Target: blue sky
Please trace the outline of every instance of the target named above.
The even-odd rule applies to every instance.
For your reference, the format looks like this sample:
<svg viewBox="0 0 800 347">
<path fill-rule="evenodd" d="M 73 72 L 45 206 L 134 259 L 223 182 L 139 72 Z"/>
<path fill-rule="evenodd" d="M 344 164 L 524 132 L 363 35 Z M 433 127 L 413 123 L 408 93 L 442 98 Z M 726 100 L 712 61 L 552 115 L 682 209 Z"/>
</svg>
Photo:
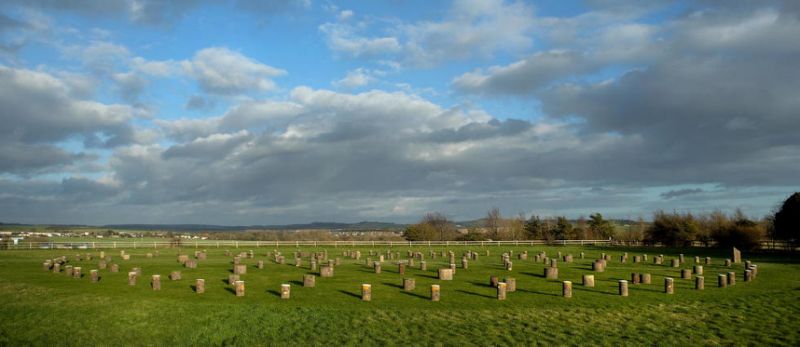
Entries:
<svg viewBox="0 0 800 347">
<path fill-rule="evenodd" d="M 65 2 L 43 1 L 7 1 L 0 5 L 0 103 L 3 107 L 0 160 L 0 221 L 36 223 L 177 223 L 256 224 L 370 220 L 409 222 L 432 210 L 456 219 L 479 218 L 495 205 L 508 215 L 579 216 L 597 212 L 616 218 L 648 218 L 655 210 L 704 211 L 738 209 L 758 219 L 798 188 L 798 104 L 800 12 L 793 1 L 738 2 L 628 1 L 600 0 L 543 2 L 491 0 L 447 1 L 174 1 L 125 0 Z"/>
</svg>

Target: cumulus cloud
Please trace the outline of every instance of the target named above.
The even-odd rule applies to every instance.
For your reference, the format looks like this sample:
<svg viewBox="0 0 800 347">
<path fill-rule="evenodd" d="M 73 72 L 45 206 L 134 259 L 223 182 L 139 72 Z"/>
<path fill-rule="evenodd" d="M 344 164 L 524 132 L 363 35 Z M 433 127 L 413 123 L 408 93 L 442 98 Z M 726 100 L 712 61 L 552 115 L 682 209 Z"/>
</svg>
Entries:
<svg viewBox="0 0 800 347">
<path fill-rule="evenodd" d="M 213 94 L 228 95 L 252 92 L 270 91 L 276 88 L 272 78 L 287 74 L 284 70 L 272 67 L 261 63 L 238 52 L 222 47 L 213 47 L 203 49 L 197 52 L 192 60 L 182 62 L 184 73 L 196 79 L 203 90 Z"/>
<path fill-rule="evenodd" d="M 135 131 L 130 122 L 139 112 L 135 109 L 126 105 L 106 104 L 76 98 L 71 90 L 71 85 L 48 73 L 0 66 L 0 105 L 4 105 L 0 117 L 0 141 L 3 149 L 0 153 L 3 164 L 0 168 L 1 172 L 24 173 L 45 169 L 52 166 L 62 166 L 73 162 L 80 154 L 69 153 L 55 144 L 77 137 L 81 138 L 86 146 L 97 146 L 108 147 L 127 144 L 135 140 Z"/>
<path fill-rule="evenodd" d="M 396 56 L 407 64 L 418 66 L 428 66 L 437 65 L 452 59 L 462 59 L 475 56 L 488 57 L 499 51 L 518 52 L 529 47 L 532 42 L 530 35 L 533 25 L 533 9 L 522 2 L 509 2 L 502 0 L 469 0 L 455 2 L 441 21 L 424 21 L 413 23 L 390 22 L 384 30 L 385 35 L 364 35 L 364 31 L 374 25 L 384 25 L 385 23 L 374 24 L 370 21 L 350 22 L 342 22 L 344 11 L 339 16 L 340 21 L 335 23 L 327 23 L 320 26 L 320 31 L 326 36 L 329 48 L 336 52 L 343 53 L 353 57 Z M 352 18 L 353 14 L 347 13 L 346 18 Z"/>
<path fill-rule="evenodd" d="M 339 80 L 333 82 L 333 85 L 337 87 L 348 88 L 353 88 L 362 87 L 374 82 L 375 80 L 370 71 L 363 68 L 359 68 L 347 72 L 346 76 Z"/>
<path fill-rule="evenodd" d="M 586 71 L 597 65 L 586 58 L 580 53 L 571 51 L 548 51 L 537 53 L 528 58 L 506 66 L 494 66 L 485 71 L 481 69 L 464 74 L 454 79 L 452 83 L 455 88 L 461 91 L 476 93 L 503 94 L 524 94 L 547 86 L 553 81 Z"/>
</svg>

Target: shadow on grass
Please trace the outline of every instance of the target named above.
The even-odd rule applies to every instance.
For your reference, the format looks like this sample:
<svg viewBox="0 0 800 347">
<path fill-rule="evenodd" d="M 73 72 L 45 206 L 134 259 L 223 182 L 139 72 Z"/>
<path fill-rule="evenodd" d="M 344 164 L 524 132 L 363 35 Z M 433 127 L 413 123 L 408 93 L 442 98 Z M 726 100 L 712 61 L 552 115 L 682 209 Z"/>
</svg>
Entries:
<svg viewBox="0 0 800 347">
<path fill-rule="evenodd" d="M 550 293 L 541 291 L 526 289 L 517 288 L 516 290 L 517 292 L 521 292 L 537 294 L 551 296 L 556 296 L 556 297 L 560 296 L 560 294 Z"/>
<path fill-rule="evenodd" d="M 540 273 L 526 272 L 520 272 L 520 274 L 536 277 L 543 278 L 545 277 L 544 274 Z"/>
<path fill-rule="evenodd" d="M 401 293 L 407 295 L 419 298 L 426 300 L 430 300 L 430 298 L 426 296 L 417 293 L 406 291 L 401 291 Z"/>
<path fill-rule="evenodd" d="M 267 290 L 267 294 L 268 293 L 272 294 L 278 297 L 281 297 L 281 293 L 277 290 Z"/>
<path fill-rule="evenodd" d="M 486 282 L 474 281 L 470 281 L 469 283 L 476 286 L 483 287 L 494 287 L 489 284 L 491 283 Z M 499 279 L 498 280 L 499 282 Z"/>
<path fill-rule="evenodd" d="M 299 285 L 297 286 L 302 286 L 303 284 L 303 282 L 298 280 L 293 280 L 289 281 L 290 284 Z"/>
<path fill-rule="evenodd" d="M 487 298 L 494 299 L 495 297 L 495 296 L 478 293 L 464 290 L 458 289 L 455 291 L 458 292 L 470 295 Z"/>
<path fill-rule="evenodd" d="M 380 283 L 387 286 L 389 286 L 401 289 L 403 288 L 403 285 L 397 284 L 395 283 L 385 282 Z"/>
<path fill-rule="evenodd" d="M 234 295 L 236 295 L 236 292 L 234 288 L 229 287 L 225 287 L 225 290 L 229 292 Z"/>
<path fill-rule="evenodd" d="M 420 277 L 424 277 L 434 279 L 438 279 L 438 275 L 433 275 L 425 273 L 421 274 L 419 274 Z"/>
<path fill-rule="evenodd" d="M 574 285 L 573 290 L 579 292 L 588 292 L 607 295 L 618 296 L 618 292 L 608 292 L 597 289 L 596 287 L 592 288 L 585 287 L 581 286 L 575 286 Z"/>
<path fill-rule="evenodd" d="M 194 292 L 196 292 L 196 285 L 189 285 L 190 289 Z"/>
<path fill-rule="evenodd" d="M 360 300 L 361 299 L 361 295 L 359 294 L 340 289 L 339 292 L 347 295 L 350 296 L 357 298 Z"/>
</svg>

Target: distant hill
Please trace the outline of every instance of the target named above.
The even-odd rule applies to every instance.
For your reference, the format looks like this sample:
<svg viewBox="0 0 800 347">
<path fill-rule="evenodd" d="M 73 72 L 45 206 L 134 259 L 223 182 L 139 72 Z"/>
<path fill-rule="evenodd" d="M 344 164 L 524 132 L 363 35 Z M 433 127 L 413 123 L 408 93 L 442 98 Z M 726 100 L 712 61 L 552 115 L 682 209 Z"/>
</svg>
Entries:
<svg viewBox="0 0 800 347">
<path fill-rule="evenodd" d="M 129 230 L 176 231 L 192 232 L 195 231 L 233 231 L 256 230 L 292 230 L 315 229 L 344 230 L 397 230 L 405 228 L 404 224 L 363 221 L 355 223 L 315 222 L 303 224 L 273 225 L 226 226 L 199 224 L 119 224 L 103 225 L 102 228 Z"/>
</svg>

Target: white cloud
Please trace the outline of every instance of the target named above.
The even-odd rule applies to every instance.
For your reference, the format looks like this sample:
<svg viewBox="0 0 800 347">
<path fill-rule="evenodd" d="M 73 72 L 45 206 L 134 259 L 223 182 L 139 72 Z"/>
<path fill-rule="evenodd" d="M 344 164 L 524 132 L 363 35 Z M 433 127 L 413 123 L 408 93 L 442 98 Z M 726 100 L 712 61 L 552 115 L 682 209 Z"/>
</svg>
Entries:
<svg viewBox="0 0 800 347">
<path fill-rule="evenodd" d="M 522 2 L 508 2 L 501 0 L 470 0 L 468 1 L 456 1 L 441 21 L 429 21 L 412 23 L 390 22 L 383 31 L 387 34 L 367 36 L 359 33 L 376 24 L 364 21 L 353 23 L 325 23 L 319 29 L 325 34 L 329 47 L 336 52 L 342 52 L 354 57 L 395 55 L 406 64 L 424 66 L 435 65 L 453 59 L 462 59 L 470 57 L 489 57 L 498 51 L 518 52 L 530 47 L 532 41 L 530 35 L 533 28 L 533 9 Z"/>
<path fill-rule="evenodd" d="M 358 69 L 349 71 L 345 77 L 339 80 L 333 82 L 333 86 L 344 88 L 353 88 L 362 87 L 374 82 L 376 79 L 372 76 L 371 76 L 369 71 L 363 68 L 358 68 Z"/>
<path fill-rule="evenodd" d="M 230 95 L 255 92 L 273 91 L 276 87 L 272 78 L 285 75 L 285 71 L 261 63 L 240 53 L 221 47 L 212 47 L 203 49 L 197 52 L 191 61 L 182 62 L 184 73 L 196 79 L 203 90 L 213 94 Z"/>
</svg>

